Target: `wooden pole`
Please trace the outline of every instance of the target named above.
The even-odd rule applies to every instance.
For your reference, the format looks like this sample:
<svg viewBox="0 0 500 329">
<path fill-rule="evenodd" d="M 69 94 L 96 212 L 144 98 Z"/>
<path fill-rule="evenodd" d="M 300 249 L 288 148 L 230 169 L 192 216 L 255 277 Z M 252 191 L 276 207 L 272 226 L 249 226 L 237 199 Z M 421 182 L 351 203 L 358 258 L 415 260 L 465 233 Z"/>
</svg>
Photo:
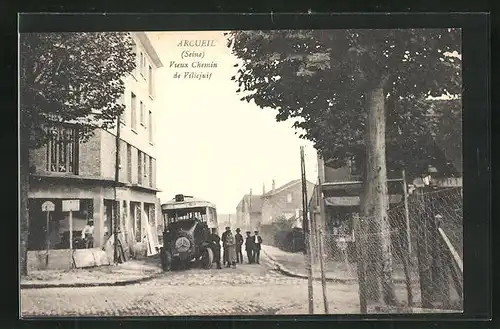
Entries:
<svg viewBox="0 0 500 329">
<path fill-rule="evenodd" d="M 405 170 L 403 168 L 402 173 L 402 178 L 403 186 L 405 215 L 406 223 L 407 239 L 408 253 L 411 258 L 412 250 L 411 240 L 410 219 L 409 215 L 408 196 L 408 190 L 407 186 Z"/>
<path fill-rule="evenodd" d="M 47 211 L 46 224 L 46 267 L 48 267 L 49 261 L 49 251 L 50 247 L 49 234 L 50 216 L 50 211 Z"/>
<path fill-rule="evenodd" d="M 319 253 L 320 253 L 319 257 L 321 276 L 322 291 L 323 295 L 323 299 L 325 314 L 328 314 L 328 302 L 326 292 L 326 278 L 324 264 L 325 259 L 324 240 L 324 232 L 322 226 L 319 229 Z M 325 220 L 325 212 L 324 199 L 323 194 L 321 190 L 322 182 L 320 177 L 318 177 L 318 184 L 320 188 L 319 195 L 320 212 L 321 220 L 324 224 Z"/>
<path fill-rule="evenodd" d="M 311 261 L 312 252 L 310 223 L 308 214 L 307 197 L 307 189 L 305 168 L 304 151 L 303 145 L 300 148 L 301 168 L 302 190 L 303 212 L 303 224 L 304 240 L 306 244 L 306 253 L 305 257 L 306 263 L 306 269 L 308 276 L 308 306 L 309 314 L 314 314 L 314 306 L 313 285 L 313 281 Z"/>
<path fill-rule="evenodd" d="M 71 209 L 69 212 L 69 243 L 70 251 L 71 267 L 73 267 L 73 214 Z"/>
</svg>

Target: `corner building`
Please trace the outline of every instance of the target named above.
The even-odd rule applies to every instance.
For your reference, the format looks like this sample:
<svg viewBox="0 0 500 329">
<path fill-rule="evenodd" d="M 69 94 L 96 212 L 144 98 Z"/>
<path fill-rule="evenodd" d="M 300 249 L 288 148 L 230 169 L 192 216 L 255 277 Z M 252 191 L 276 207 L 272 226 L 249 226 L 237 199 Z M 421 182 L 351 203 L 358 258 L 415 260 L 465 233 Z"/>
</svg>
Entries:
<svg viewBox="0 0 500 329">
<path fill-rule="evenodd" d="M 45 146 L 30 152 L 31 177 L 29 196 L 30 222 L 29 251 L 46 250 L 48 235 L 49 249 L 69 249 L 69 213 L 62 211 L 62 200 L 79 200 L 79 211 L 74 211 L 72 216 L 73 246 L 79 242 L 74 239 L 79 237 L 88 219 L 93 218 L 95 227 L 95 236 L 94 247 L 102 247 L 113 233 L 113 201 L 115 197 L 114 181 L 115 175 L 116 128 L 112 130 L 97 129 L 90 139 L 84 143 L 77 140 L 75 130 L 71 125 L 58 127 L 49 143 Z M 127 106 L 120 120 L 120 142 L 119 185 L 117 189 L 117 199 L 119 203 L 119 226 L 121 235 L 131 251 L 143 249 L 147 234 L 157 235 L 157 228 L 162 220 L 158 217 L 159 201 L 156 196 L 158 190 L 156 186 L 155 95 L 155 74 L 163 65 L 145 32 L 133 32 L 132 36 L 134 41 L 134 51 L 136 55 L 136 69 L 124 79 L 125 91 L 119 101 Z M 55 205 L 55 211 L 50 215 L 47 228 L 47 215 L 42 211 L 41 204 L 46 201 L 52 201 Z"/>
</svg>

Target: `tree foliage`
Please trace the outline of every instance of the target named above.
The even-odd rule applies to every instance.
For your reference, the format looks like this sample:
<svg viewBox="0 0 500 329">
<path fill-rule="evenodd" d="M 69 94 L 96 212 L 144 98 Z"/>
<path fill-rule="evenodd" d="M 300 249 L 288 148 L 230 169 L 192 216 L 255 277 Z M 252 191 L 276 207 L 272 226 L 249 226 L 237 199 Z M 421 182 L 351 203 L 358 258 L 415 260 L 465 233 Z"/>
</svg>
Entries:
<svg viewBox="0 0 500 329">
<path fill-rule="evenodd" d="M 389 168 L 396 169 L 404 165 L 409 173 L 419 173 L 434 160 L 432 134 L 443 127 L 429 118 L 429 95 L 461 94 L 461 60 L 457 57 L 450 57 L 450 53 L 460 53 L 460 29 L 404 29 L 398 30 L 329 30 L 240 31 L 228 33 L 228 44 L 235 56 L 241 60 L 237 74 L 234 78 L 238 84 L 238 92 L 242 94 L 242 100 L 253 101 L 261 108 L 269 107 L 278 110 L 276 121 L 295 119 L 294 127 L 304 131 L 299 136 L 312 141 L 319 153 L 335 167 L 343 166 L 347 157 L 362 156 L 365 148 L 365 136 L 367 112 L 365 101 L 366 94 L 378 80 L 384 77 L 389 81 L 386 85 L 387 155 Z M 452 112 L 442 111 L 440 118 L 446 121 L 453 120 L 446 117 Z"/>
<path fill-rule="evenodd" d="M 91 135 L 96 128 L 109 128 L 115 125 L 117 116 L 122 113 L 125 105 L 116 103 L 124 91 L 123 78 L 135 68 L 135 56 L 132 50 L 132 40 L 129 34 L 124 32 L 80 33 L 67 32 L 69 33 L 38 33 L 20 34 L 20 73 L 21 129 L 29 135 L 29 147 L 38 147 L 47 141 L 47 133 L 41 127 L 48 122 L 70 122 L 76 125 L 83 139 Z"/>
</svg>

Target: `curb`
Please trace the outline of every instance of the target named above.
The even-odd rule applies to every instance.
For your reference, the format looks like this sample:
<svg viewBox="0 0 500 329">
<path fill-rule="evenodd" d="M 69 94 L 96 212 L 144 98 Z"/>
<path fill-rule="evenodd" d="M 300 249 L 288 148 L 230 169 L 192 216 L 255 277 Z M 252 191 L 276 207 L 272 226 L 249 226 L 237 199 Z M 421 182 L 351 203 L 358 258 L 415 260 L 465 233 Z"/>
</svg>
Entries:
<svg viewBox="0 0 500 329">
<path fill-rule="evenodd" d="M 300 278 L 304 279 L 308 279 L 307 275 L 300 274 L 289 270 L 277 261 L 271 256 L 263 249 L 260 250 L 268 257 L 276 268 L 277 271 L 286 276 Z M 358 282 L 358 279 L 352 278 L 328 278 L 324 278 L 326 282 L 335 283 L 352 284 Z M 406 279 L 393 279 L 393 282 L 402 284 L 406 283 Z M 314 276 L 313 281 L 321 281 L 321 278 L 315 277 Z"/>
<path fill-rule="evenodd" d="M 114 286 L 123 286 L 141 283 L 147 281 L 151 280 L 160 276 L 164 273 L 163 272 L 159 272 L 149 276 L 136 279 L 124 280 L 112 282 L 104 282 L 82 283 L 64 283 L 60 284 L 54 283 L 46 283 L 20 284 L 20 289 L 34 289 L 57 288 L 84 288 L 91 287 Z"/>
</svg>

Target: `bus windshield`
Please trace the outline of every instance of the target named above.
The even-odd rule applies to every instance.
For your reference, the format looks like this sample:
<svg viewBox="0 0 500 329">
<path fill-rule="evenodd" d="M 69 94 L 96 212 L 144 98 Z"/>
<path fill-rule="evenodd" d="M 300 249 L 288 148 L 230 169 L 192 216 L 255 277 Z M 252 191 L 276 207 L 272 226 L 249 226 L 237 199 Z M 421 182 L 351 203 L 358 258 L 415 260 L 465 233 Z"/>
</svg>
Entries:
<svg viewBox="0 0 500 329">
<path fill-rule="evenodd" d="M 206 212 L 207 207 L 196 207 L 194 208 L 168 209 L 165 213 L 165 218 L 168 223 L 173 223 L 179 221 L 188 220 L 192 220 L 197 219 L 203 222 L 207 222 L 208 218 Z"/>
</svg>

